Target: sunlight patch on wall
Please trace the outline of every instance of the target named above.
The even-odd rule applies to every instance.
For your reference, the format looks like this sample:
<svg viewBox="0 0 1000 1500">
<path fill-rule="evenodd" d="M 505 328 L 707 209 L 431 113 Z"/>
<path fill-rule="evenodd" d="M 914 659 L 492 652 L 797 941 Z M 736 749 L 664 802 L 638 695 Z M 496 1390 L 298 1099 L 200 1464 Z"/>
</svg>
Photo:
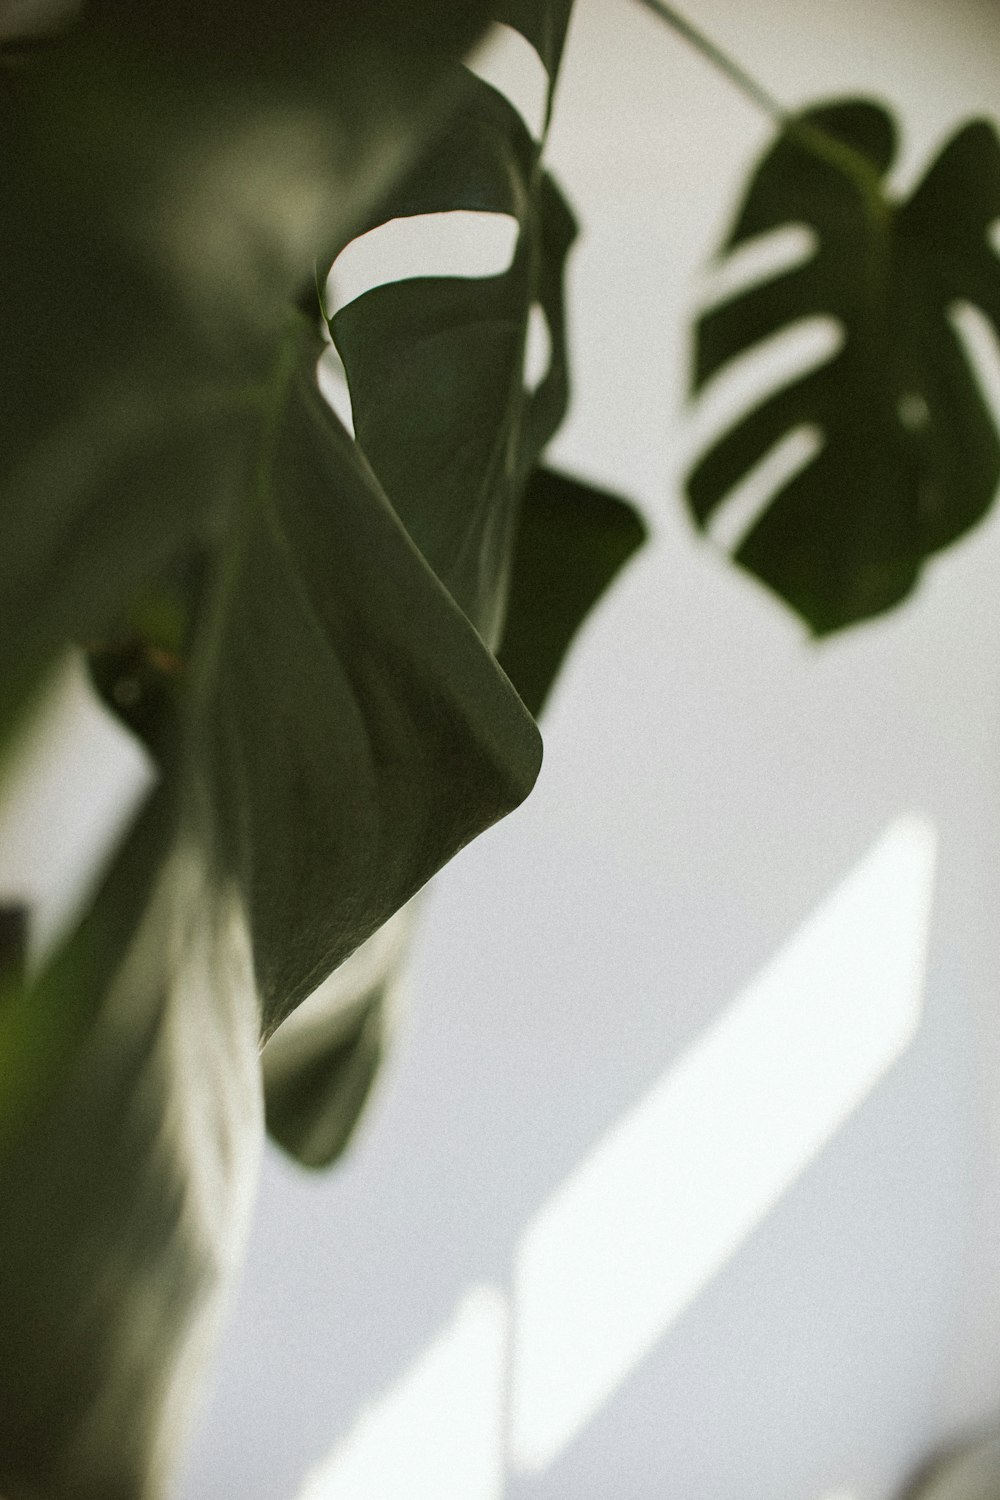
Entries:
<svg viewBox="0 0 1000 1500">
<path fill-rule="evenodd" d="M 151 760 L 137 740 L 96 697 L 81 654 L 72 652 L 54 673 L 7 765 L 0 804 L 0 902 L 29 907 L 29 955 L 33 965 L 42 961 L 79 916 L 119 842 L 157 777 Z"/>
<path fill-rule="evenodd" d="M 514 1460 L 523 1470 L 540 1471 L 556 1458 L 732 1255 L 868 1094 L 912 1039 L 919 1025 L 936 840 L 928 820 L 913 815 L 898 820 L 753 981 L 639 1104 L 618 1122 L 531 1221 L 520 1244 L 515 1273 L 512 1438 Z"/>
<path fill-rule="evenodd" d="M 364 1410 L 343 1442 L 308 1477 L 298 1500 L 388 1500 L 405 1496 L 407 1500 L 500 1500 L 503 1489 L 503 1430 L 509 1313 L 506 1298 L 497 1288 L 481 1286 L 466 1293 L 451 1320 L 409 1371 L 387 1393 Z"/>
</svg>

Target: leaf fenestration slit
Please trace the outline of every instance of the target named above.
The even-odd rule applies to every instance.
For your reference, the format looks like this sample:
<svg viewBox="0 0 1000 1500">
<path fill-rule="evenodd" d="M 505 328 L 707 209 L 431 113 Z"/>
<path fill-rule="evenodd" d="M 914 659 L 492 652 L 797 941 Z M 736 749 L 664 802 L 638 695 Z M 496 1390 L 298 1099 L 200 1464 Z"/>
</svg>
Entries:
<svg viewBox="0 0 1000 1500">
<path fill-rule="evenodd" d="M 526 392 L 531 395 L 539 388 L 550 371 L 553 352 L 552 338 L 548 321 L 540 304 L 535 300 L 529 310 L 525 341 L 522 378 Z"/>
<path fill-rule="evenodd" d="M 788 484 L 814 461 L 823 448 L 824 435 L 821 429 L 811 424 L 802 424 L 784 435 L 727 495 L 712 515 L 706 527 L 707 534 L 713 543 L 728 554 L 736 553 L 766 507 L 774 501 Z"/>
<path fill-rule="evenodd" d="M 844 349 L 844 329 L 837 319 L 823 315 L 799 319 L 744 349 L 719 370 L 699 393 L 689 415 L 689 443 L 701 456 L 688 481 L 699 519 L 738 481 L 743 470 L 756 464 L 787 431 L 811 418 L 796 395 L 799 384 L 816 377 Z M 709 486 L 715 496 L 710 505 L 693 497 L 702 495 L 707 475 L 719 467 L 726 489 Z"/>
<path fill-rule="evenodd" d="M 726 251 L 705 268 L 695 294 L 695 300 L 703 315 L 712 308 L 724 303 L 753 287 L 772 280 L 811 260 L 816 254 L 819 243 L 815 230 L 806 223 L 792 223 L 767 231 Z"/>
<path fill-rule="evenodd" d="M 472 73 L 504 95 L 517 112 L 532 135 L 539 138 L 544 130 L 549 92 L 549 78 L 539 54 L 523 34 L 510 25 L 496 22 L 468 60 L 467 65 Z"/>
<path fill-rule="evenodd" d="M 956 301 L 949 310 L 949 321 L 977 378 L 981 392 L 989 409 L 995 425 L 1000 429 L 1000 339 L 995 326 L 980 308 L 968 301 Z"/>
<path fill-rule="evenodd" d="M 327 279 L 326 305 L 329 316 L 376 287 L 398 281 L 447 276 L 483 279 L 507 273 L 513 260 L 518 236 L 518 221 L 508 213 L 457 209 L 393 218 L 350 241 L 335 261 Z"/>
</svg>

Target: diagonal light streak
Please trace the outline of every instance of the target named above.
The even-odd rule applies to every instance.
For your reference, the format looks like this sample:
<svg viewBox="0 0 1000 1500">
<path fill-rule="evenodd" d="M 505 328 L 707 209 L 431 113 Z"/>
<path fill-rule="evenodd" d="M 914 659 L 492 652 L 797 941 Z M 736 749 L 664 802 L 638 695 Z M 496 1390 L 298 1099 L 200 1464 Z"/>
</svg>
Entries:
<svg viewBox="0 0 1000 1500">
<path fill-rule="evenodd" d="M 309 1475 L 297 1500 L 465 1500 L 501 1500 L 504 1474 L 502 1442 L 508 1324 L 508 1303 L 500 1290 L 484 1285 L 466 1293 L 453 1316 L 409 1371 L 381 1398 L 365 1408 L 344 1440 Z"/>
<path fill-rule="evenodd" d="M 513 1462 L 524 1470 L 542 1470 L 560 1454 L 795 1181 L 910 1043 L 919 1025 L 935 855 L 935 832 L 925 818 L 900 818 L 773 959 L 634 1109 L 621 1118 L 527 1225 L 515 1262 L 510 1426 Z M 364 1409 L 348 1434 L 309 1476 L 297 1500 L 501 1500 L 505 1480 L 504 1427 L 511 1310 L 500 1289 L 484 1286 L 469 1290 L 445 1327 L 387 1393 Z"/>
<path fill-rule="evenodd" d="M 925 818 L 902 817 L 730 1006 L 635 1108 L 622 1117 L 530 1222 L 520 1243 L 515 1270 L 512 1440 L 514 1461 L 524 1470 L 543 1470 L 557 1457 L 779 1200 L 909 1044 L 919 1024 L 935 853 L 935 832 Z"/>
</svg>

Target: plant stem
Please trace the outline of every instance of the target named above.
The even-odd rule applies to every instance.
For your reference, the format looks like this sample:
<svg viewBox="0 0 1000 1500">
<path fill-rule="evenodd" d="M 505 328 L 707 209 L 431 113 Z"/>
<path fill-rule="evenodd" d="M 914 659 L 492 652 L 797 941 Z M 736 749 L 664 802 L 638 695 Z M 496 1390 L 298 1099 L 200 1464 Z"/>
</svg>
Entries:
<svg viewBox="0 0 1000 1500">
<path fill-rule="evenodd" d="M 789 113 L 767 90 L 683 16 L 663 0 L 638 0 L 669 26 L 723 74 L 749 99 L 779 125 L 785 125 Z"/>
</svg>

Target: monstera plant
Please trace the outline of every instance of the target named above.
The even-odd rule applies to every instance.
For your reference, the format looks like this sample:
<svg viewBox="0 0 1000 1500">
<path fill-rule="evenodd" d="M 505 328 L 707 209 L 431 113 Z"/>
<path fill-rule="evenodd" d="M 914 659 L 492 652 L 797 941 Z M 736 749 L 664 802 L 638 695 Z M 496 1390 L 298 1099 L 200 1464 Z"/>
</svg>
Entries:
<svg viewBox="0 0 1000 1500">
<path fill-rule="evenodd" d="M 7 756 L 67 651 L 85 659 L 95 693 L 150 753 L 157 779 L 83 914 L 51 951 L 29 959 L 30 911 L 11 906 L 0 923 L 0 1488 L 6 1500 L 128 1500 L 162 1493 L 241 1245 L 265 1121 L 285 1148 L 313 1167 L 331 1162 L 347 1143 L 382 1053 L 385 979 L 400 947 L 388 923 L 447 859 L 527 796 L 541 764 L 537 717 L 576 627 L 644 537 L 627 503 L 543 462 L 569 401 L 563 286 L 577 222 L 519 113 L 461 61 L 494 21 L 516 28 L 536 50 L 555 89 L 571 0 L 222 0 L 213 6 L 90 0 L 50 29 L 9 35 L 0 48 L 0 413 L 0 749 Z M 886 190 L 894 127 L 883 106 L 852 99 L 789 116 L 669 7 L 646 1 L 773 114 L 778 137 L 755 174 L 724 250 L 789 223 L 810 233 L 809 258 L 704 314 L 696 330 L 695 387 L 760 340 L 807 316 L 835 318 L 840 341 L 830 360 L 763 401 L 701 456 L 688 481 L 692 517 L 704 526 L 740 479 L 787 431 L 808 423 L 819 435 L 814 459 L 770 499 L 736 556 L 822 634 L 892 606 L 911 588 L 923 561 L 986 512 L 1000 473 L 998 439 L 951 316 L 957 300 L 1000 318 L 1000 274 L 986 232 L 1000 210 L 1000 149 L 987 122 L 963 126 L 905 204 Z M 518 235 L 510 266 L 498 276 L 418 278 L 377 286 L 338 310 L 325 304 L 326 273 L 349 242 L 388 220 L 458 209 L 512 216 Z M 381 957 L 306 1026 L 282 1025 L 357 950 Z M 317 370 L 332 344 L 347 373 L 353 434 L 322 396 Z M 540 383 L 523 377 L 528 324 L 540 308 L 552 353 Z"/>
</svg>

